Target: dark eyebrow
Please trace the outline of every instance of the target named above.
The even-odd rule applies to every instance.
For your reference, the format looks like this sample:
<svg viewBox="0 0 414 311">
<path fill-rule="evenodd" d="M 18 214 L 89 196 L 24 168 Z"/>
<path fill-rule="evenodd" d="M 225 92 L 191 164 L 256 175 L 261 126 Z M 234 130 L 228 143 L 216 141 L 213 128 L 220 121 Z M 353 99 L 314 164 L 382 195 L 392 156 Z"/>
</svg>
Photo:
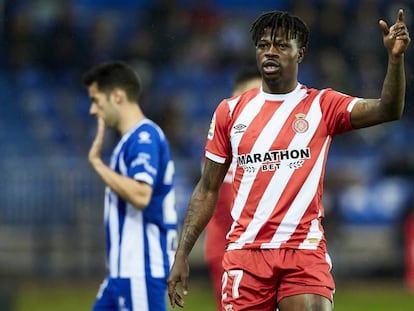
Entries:
<svg viewBox="0 0 414 311">
<path fill-rule="evenodd" d="M 285 37 L 286 38 L 282 37 L 274 37 L 273 40 L 269 38 L 269 39 L 263 37 L 259 39 L 258 42 L 260 41 L 276 43 L 283 43 L 290 44 L 290 40 L 289 39 Z"/>
</svg>

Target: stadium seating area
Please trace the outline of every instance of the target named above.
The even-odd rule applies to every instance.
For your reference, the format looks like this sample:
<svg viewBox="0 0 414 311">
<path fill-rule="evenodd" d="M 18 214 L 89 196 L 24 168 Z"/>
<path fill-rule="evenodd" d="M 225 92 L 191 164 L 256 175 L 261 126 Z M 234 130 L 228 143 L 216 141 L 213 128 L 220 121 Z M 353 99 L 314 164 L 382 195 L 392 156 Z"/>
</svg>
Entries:
<svg viewBox="0 0 414 311">
<path fill-rule="evenodd" d="M 87 68 L 101 61 L 121 58 L 133 64 L 142 77 L 145 89 L 141 103 L 147 115 L 162 126 L 170 140 L 177 163 L 179 208 L 183 212 L 192 186 L 199 174 L 204 142 L 211 115 L 219 101 L 230 94 L 232 78 L 239 67 L 254 63 L 254 51 L 249 32 L 252 21 L 260 12 L 273 9 L 289 10 L 304 18 L 311 29 L 311 45 L 300 70 L 300 81 L 311 87 L 331 87 L 343 92 L 363 97 L 379 97 L 386 66 L 386 54 L 377 22 L 379 17 L 391 23 L 395 20 L 398 6 L 404 7 L 408 25 L 414 33 L 414 7 L 411 1 L 361 0 L 327 1 L 275 0 L 249 1 L 212 0 L 208 1 L 174 0 L 99 0 L 69 0 L 65 1 L 43 0 L 3 0 L 0 56 L 0 97 L 2 104 L 0 119 L 1 168 L 4 177 L 0 181 L 0 194 L 3 203 L 0 209 L 0 223 L 17 225 L 76 224 L 101 219 L 89 214 L 100 213 L 100 184 L 86 162 L 86 154 L 95 131 L 95 121 L 88 114 L 89 104 L 86 92 L 81 84 L 81 74 Z M 403 120 L 340 136 L 334 141 L 326 175 L 326 207 L 329 216 L 328 229 L 335 225 L 400 225 L 405 215 L 414 209 L 411 196 L 414 172 L 414 88 L 414 48 L 406 55 L 407 93 L 407 107 Z M 109 154 L 113 140 L 109 139 L 105 154 Z"/>
</svg>

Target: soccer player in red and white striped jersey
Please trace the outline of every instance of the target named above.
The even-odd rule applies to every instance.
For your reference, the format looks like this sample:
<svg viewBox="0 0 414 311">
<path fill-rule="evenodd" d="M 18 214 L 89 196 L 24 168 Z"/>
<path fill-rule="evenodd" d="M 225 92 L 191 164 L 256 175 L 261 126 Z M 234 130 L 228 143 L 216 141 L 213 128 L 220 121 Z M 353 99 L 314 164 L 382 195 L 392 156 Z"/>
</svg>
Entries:
<svg viewBox="0 0 414 311">
<path fill-rule="evenodd" d="M 405 24 L 403 10 L 399 10 L 396 21 L 390 28 L 384 20 L 379 22 L 384 44 L 388 52 L 388 67 L 379 99 L 367 99 L 346 95 L 331 89 L 316 90 L 301 84 L 297 79 L 299 65 L 303 59 L 308 45 L 309 31 L 302 19 L 285 12 L 275 11 L 262 13 L 252 25 L 252 38 L 255 44 L 257 64 L 262 76 L 262 87 L 222 101 L 216 109 L 209 129 L 206 147 L 206 161 L 202 175 L 193 192 L 184 223 L 174 263 L 168 280 L 171 305 L 183 306 L 183 300 L 176 290 L 176 282 L 182 282 L 183 293 L 187 294 L 189 269 L 187 260 L 191 249 L 213 213 L 220 185 L 231 163 L 233 170 L 233 202 L 231 212 L 233 223 L 227 235 L 228 245 L 223 261 L 222 310 L 237 310 L 273 311 L 277 308 L 281 311 L 304 310 L 332 311 L 333 293 L 335 288 L 321 220 L 325 217 L 322 202 L 322 189 L 325 166 L 331 141 L 337 134 L 398 119 L 402 116 L 405 98 L 404 54 L 410 42 L 409 34 Z"/>
</svg>

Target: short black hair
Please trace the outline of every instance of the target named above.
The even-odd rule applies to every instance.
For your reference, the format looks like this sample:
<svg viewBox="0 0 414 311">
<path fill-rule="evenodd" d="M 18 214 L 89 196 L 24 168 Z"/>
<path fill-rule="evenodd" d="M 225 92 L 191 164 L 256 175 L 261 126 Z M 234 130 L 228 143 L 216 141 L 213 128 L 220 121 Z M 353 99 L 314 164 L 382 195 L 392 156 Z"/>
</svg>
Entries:
<svg viewBox="0 0 414 311">
<path fill-rule="evenodd" d="M 277 33 L 276 33 L 279 28 L 283 30 L 289 39 L 298 39 L 299 47 L 303 47 L 307 49 L 309 42 L 309 28 L 303 20 L 296 16 L 283 11 L 269 11 L 261 14 L 253 23 L 251 28 L 252 39 L 256 46 L 266 28 L 271 28 L 271 36 L 272 40 L 274 39 Z"/>
<path fill-rule="evenodd" d="M 111 91 L 118 87 L 124 90 L 127 96 L 130 101 L 138 102 L 141 92 L 141 83 L 138 75 L 131 66 L 130 66 L 125 62 L 116 60 L 118 61 L 112 61 L 99 64 L 85 72 L 82 79 L 83 84 L 87 87 L 96 82 L 99 90 L 109 95 Z"/>
</svg>

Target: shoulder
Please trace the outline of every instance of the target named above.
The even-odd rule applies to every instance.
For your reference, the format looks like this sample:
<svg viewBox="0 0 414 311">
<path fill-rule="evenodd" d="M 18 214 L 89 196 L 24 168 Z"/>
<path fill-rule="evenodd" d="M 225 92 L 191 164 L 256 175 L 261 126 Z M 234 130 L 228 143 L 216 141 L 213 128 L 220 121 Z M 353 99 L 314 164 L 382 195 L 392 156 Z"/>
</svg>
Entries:
<svg viewBox="0 0 414 311">
<path fill-rule="evenodd" d="M 312 96 L 314 97 L 319 95 L 320 93 L 321 95 L 324 93 L 328 91 L 332 91 L 332 89 L 328 88 L 319 88 L 321 89 L 309 87 L 305 85 L 302 84 L 300 87 L 300 90 L 306 93 L 306 96 Z"/>
<path fill-rule="evenodd" d="M 236 95 L 230 98 L 229 100 L 240 99 L 238 100 L 244 101 L 248 101 L 260 94 L 261 90 L 259 87 L 254 88 L 250 89 L 249 89 L 245 91 L 238 95 Z"/>
<path fill-rule="evenodd" d="M 324 92 L 321 95 L 321 103 L 334 103 L 340 105 L 342 104 L 347 105 L 352 102 L 356 102 L 359 98 L 355 96 L 344 93 L 341 92 L 330 88 L 328 88 L 322 91 Z"/>
<path fill-rule="evenodd" d="M 153 121 L 149 119 L 144 119 L 137 128 L 136 132 L 138 136 L 143 134 L 139 134 L 141 133 L 148 133 L 152 136 L 158 137 L 159 139 L 164 140 L 165 138 L 165 134 L 164 132 L 158 124 Z"/>
<path fill-rule="evenodd" d="M 166 137 L 162 129 L 156 123 L 149 119 L 144 119 L 131 131 L 130 135 L 127 140 L 127 144 L 149 145 L 154 144 L 158 144 L 162 143 L 166 141 Z"/>
<path fill-rule="evenodd" d="M 312 98 L 319 98 L 319 101 L 322 105 L 322 103 L 327 102 L 327 103 L 332 102 L 346 100 L 351 100 L 355 98 L 355 97 L 329 87 L 325 88 L 318 89 L 314 88 L 309 88 L 305 86 L 302 86 L 305 91 L 306 91 L 307 97 Z"/>
<path fill-rule="evenodd" d="M 245 105 L 260 94 L 260 88 L 254 88 L 246 91 L 238 95 L 233 96 L 225 99 L 221 101 L 222 102 L 218 105 L 217 110 L 224 110 L 228 112 L 232 113 L 236 107 Z"/>
</svg>

